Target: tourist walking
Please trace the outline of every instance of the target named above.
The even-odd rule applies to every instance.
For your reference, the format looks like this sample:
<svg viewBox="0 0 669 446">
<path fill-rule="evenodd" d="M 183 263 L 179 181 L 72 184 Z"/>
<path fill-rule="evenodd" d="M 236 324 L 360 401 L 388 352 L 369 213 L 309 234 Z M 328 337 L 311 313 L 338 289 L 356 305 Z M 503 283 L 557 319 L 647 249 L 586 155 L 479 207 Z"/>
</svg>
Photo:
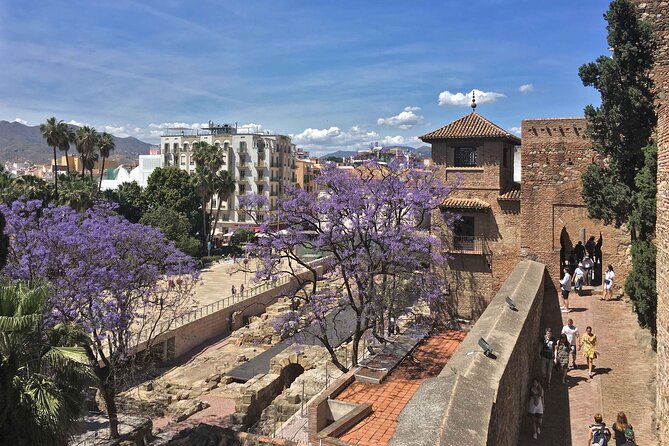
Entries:
<svg viewBox="0 0 669 446">
<path fill-rule="evenodd" d="M 595 446 L 604 446 L 608 445 L 608 442 L 611 437 L 611 433 L 609 429 L 603 421 L 601 414 L 597 413 L 594 416 L 594 423 L 589 426 L 589 444 Z"/>
<path fill-rule="evenodd" d="M 563 302 L 563 306 L 561 308 L 561 312 L 570 312 L 569 305 L 569 295 L 571 288 L 571 281 L 572 279 L 568 267 L 563 268 L 564 276 L 560 281 L 561 287 L 561 293 Z"/>
<path fill-rule="evenodd" d="M 544 409 L 544 392 L 542 387 L 537 378 L 534 378 L 531 385 L 528 406 L 528 412 L 533 424 L 533 438 L 536 439 L 541 432 L 541 428 Z"/>
<path fill-rule="evenodd" d="M 553 336 L 552 329 L 549 327 L 545 329 L 545 336 L 541 339 L 542 345 L 540 353 L 541 369 L 544 382 L 546 383 L 548 388 L 550 388 L 551 384 L 552 371 L 554 362 L 556 338 Z"/>
<path fill-rule="evenodd" d="M 577 245 L 574 247 L 574 251 L 576 258 L 576 260 L 579 264 L 583 260 L 585 253 L 586 250 L 581 241 L 578 241 Z"/>
<path fill-rule="evenodd" d="M 605 274 L 603 289 L 604 289 L 604 294 L 602 300 L 612 300 L 613 296 L 613 288 L 614 284 L 615 274 L 613 270 L 613 267 L 610 263 Z"/>
<path fill-rule="evenodd" d="M 561 334 L 556 347 L 555 361 L 559 368 L 561 372 L 561 378 L 562 384 L 566 384 L 567 375 L 570 349 L 570 345 L 566 335 L 565 334 Z"/>
<path fill-rule="evenodd" d="M 634 436 L 632 427 L 628 421 L 625 413 L 621 411 L 618 413 L 616 421 L 612 425 L 612 429 L 614 438 L 616 442 L 616 446 L 621 446 L 626 443 L 625 431 L 629 429 L 632 433 L 632 441 Z"/>
<path fill-rule="evenodd" d="M 240 287 L 240 294 L 243 295 L 245 290 L 245 288 L 244 284 L 241 284 Z"/>
<path fill-rule="evenodd" d="M 587 253 L 583 260 L 583 267 L 585 275 L 585 285 L 589 286 L 595 281 L 593 276 L 594 272 L 594 263 Z"/>
<path fill-rule="evenodd" d="M 585 274 L 583 263 L 579 263 L 577 267 L 574 272 L 574 288 L 579 296 L 581 295 L 581 291 L 584 284 L 584 280 Z"/>
<path fill-rule="evenodd" d="M 570 345 L 571 352 L 573 360 L 573 368 L 576 368 L 576 357 L 577 347 L 580 342 L 580 334 L 577 327 L 574 324 L 572 319 L 570 318 L 567 323 L 562 329 L 561 333 L 565 335 Z"/>
<path fill-rule="evenodd" d="M 232 285 L 231 289 L 231 293 L 233 297 L 236 295 L 236 289 L 234 285 Z"/>
<path fill-rule="evenodd" d="M 586 243 L 585 246 L 586 251 L 591 259 L 593 259 L 593 263 L 595 260 L 595 253 L 596 247 L 595 236 L 591 236 Z"/>
<path fill-rule="evenodd" d="M 581 340 L 581 349 L 586 360 L 588 368 L 588 374 L 590 379 L 592 379 L 593 372 L 594 366 L 594 361 L 597 357 L 597 337 L 593 334 L 591 326 L 588 326 L 584 335 Z"/>
</svg>

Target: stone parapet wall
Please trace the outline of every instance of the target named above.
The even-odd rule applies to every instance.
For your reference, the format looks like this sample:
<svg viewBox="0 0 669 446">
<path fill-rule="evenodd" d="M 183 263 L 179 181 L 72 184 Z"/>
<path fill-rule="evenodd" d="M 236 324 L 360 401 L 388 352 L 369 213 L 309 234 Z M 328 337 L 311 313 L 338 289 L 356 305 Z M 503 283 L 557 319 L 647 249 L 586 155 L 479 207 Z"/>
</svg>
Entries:
<svg viewBox="0 0 669 446">
<path fill-rule="evenodd" d="M 640 17 L 650 23 L 654 30 L 656 43 L 655 64 L 652 74 L 656 90 L 658 111 L 658 123 L 656 137 L 658 142 L 657 215 L 656 239 L 657 251 L 657 290 L 658 296 L 657 313 L 657 422 L 662 445 L 669 445 L 669 275 L 668 271 L 669 259 L 669 2 L 656 0 L 650 1 L 634 0 Z"/>
<path fill-rule="evenodd" d="M 400 414 L 398 427 L 389 444 L 393 446 L 475 445 L 516 446 L 522 421 L 525 414 L 530 382 L 530 371 L 538 353 L 541 317 L 543 305 L 546 268 L 542 263 L 526 260 L 516 266 L 439 376 L 425 381 Z M 485 356 L 477 341 L 483 337 L 492 347 L 494 357 Z M 511 310 L 504 301 L 509 296 L 514 302 L 518 311 Z"/>
</svg>

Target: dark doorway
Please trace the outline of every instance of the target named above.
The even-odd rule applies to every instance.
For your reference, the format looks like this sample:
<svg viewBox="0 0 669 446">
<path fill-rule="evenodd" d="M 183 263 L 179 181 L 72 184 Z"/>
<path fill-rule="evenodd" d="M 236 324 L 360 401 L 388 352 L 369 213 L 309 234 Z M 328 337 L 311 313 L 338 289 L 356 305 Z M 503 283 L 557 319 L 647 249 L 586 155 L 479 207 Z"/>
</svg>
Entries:
<svg viewBox="0 0 669 446">
<path fill-rule="evenodd" d="M 292 383 L 294 382 L 297 377 L 304 373 L 304 368 L 299 364 L 295 363 L 291 363 L 282 369 L 281 374 L 282 379 L 284 384 L 283 387 L 284 389 L 289 388 Z"/>
</svg>

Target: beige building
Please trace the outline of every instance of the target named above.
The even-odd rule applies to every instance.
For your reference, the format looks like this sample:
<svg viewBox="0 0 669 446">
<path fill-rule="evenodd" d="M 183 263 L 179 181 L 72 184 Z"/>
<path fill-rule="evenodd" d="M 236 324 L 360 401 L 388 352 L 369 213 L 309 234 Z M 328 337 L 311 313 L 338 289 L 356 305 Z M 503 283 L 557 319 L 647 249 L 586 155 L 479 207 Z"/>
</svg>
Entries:
<svg viewBox="0 0 669 446">
<path fill-rule="evenodd" d="M 296 148 L 289 137 L 284 135 L 261 133 L 242 133 L 234 126 L 226 124 L 218 126 L 211 121 L 207 127 L 195 132 L 190 129 L 169 129 L 161 138 L 160 146 L 165 166 L 174 166 L 191 173 L 195 171 L 195 162 L 193 158 L 193 144 L 202 141 L 222 148 L 225 156 L 224 164 L 221 170 L 227 170 L 235 180 L 236 186 L 235 192 L 221 206 L 221 213 L 216 231 L 217 235 L 232 232 L 236 227 L 252 225 L 254 221 L 246 212 L 239 209 L 239 196 L 246 194 L 265 195 L 268 205 L 263 209 L 258 210 L 256 217 L 259 223 L 271 217 L 272 212 L 276 209 L 279 198 L 284 194 L 286 185 L 297 183 L 296 168 Z M 209 206 L 215 210 L 218 206 L 218 197 L 215 196 Z"/>
<path fill-rule="evenodd" d="M 308 192 L 314 191 L 318 189 L 318 186 L 314 180 L 316 176 L 320 175 L 321 169 L 320 160 L 317 158 L 296 159 L 296 174 L 298 187 Z"/>
</svg>

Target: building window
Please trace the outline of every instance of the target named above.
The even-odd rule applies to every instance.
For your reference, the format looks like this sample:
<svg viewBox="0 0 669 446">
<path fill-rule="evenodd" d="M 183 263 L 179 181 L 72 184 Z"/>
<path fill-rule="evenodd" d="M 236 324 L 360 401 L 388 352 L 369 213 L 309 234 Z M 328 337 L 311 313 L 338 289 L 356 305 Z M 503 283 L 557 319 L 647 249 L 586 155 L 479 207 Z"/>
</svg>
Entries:
<svg viewBox="0 0 669 446">
<path fill-rule="evenodd" d="M 245 185 L 239 185 L 239 192 L 240 194 L 244 194 L 245 192 Z"/>
<path fill-rule="evenodd" d="M 472 167 L 477 166 L 477 154 L 476 148 L 470 147 L 457 147 L 455 149 L 454 166 L 459 167 Z"/>
<path fill-rule="evenodd" d="M 264 186 L 260 185 L 258 187 L 258 194 L 263 194 L 264 190 Z"/>
<path fill-rule="evenodd" d="M 173 149 L 175 152 L 178 151 L 178 143 L 173 143 Z"/>
<path fill-rule="evenodd" d="M 180 160 L 180 165 L 185 166 L 186 164 L 186 155 L 181 155 Z"/>
<path fill-rule="evenodd" d="M 190 160 L 189 158 L 190 164 L 191 166 L 195 165 L 195 161 L 193 156 L 191 154 Z"/>
<path fill-rule="evenodd" d="M 475 233 L 475 218 L 472 216 L 462 216 L 460 220 L 457 220 L 454 224 L 454 235 L 457 237 L 474 237 Z"/>
<path fill-rule="evenodd" d="M 169 143 L 164 143 L 164 151 L 167 153 L 169 150 Z"/>
<path fill-rule="evenodd" d="M 240 145 L 239 150 L 242 151 L 246 151 L 247 147 L 247 145 L 245 141 L 241 141 L 243 142 L 240 142 Z"/>
</svg>

